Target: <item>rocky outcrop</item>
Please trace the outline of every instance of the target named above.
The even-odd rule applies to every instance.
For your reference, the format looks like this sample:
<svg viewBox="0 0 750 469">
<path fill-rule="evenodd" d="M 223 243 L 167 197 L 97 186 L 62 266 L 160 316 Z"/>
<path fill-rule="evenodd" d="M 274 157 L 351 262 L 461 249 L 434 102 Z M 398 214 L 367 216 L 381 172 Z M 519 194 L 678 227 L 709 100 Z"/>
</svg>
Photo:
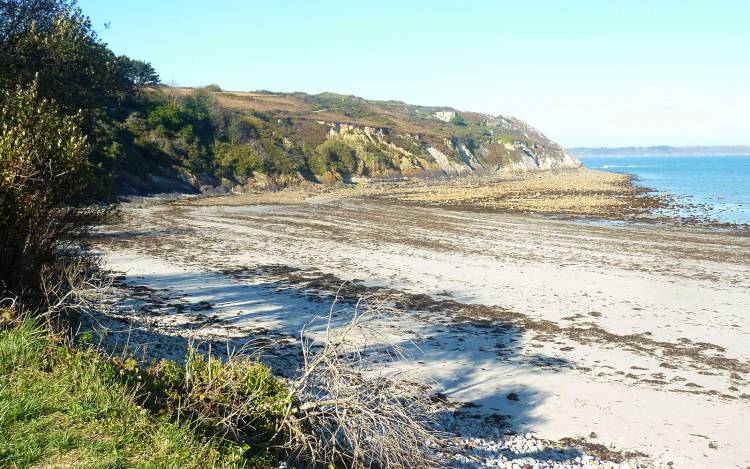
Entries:
<svg viewBox="0 0 750 469">
<path fill-rule="evenodd" d="M 536 171 L 540 170 L 563 169 L 568 169 L 580 167 L 582 165 L 580 161 L 566 153 L 559 147 L 551 149 L 543 145 L 537 144 L 530 144 L 524 141 L 515 141 L 511 143 L 504 143 L 503 146 L 508 152 L 509 157 L 507 164 L 497 164 L 496 171 L 503 172 Z"/>
<path fill-rule="evenodd" d="M 318 122 L 328 127 L 327 140 L 338 140 L 355 150 L 357 161 L 357 176 L 379 176 L 399 173 L 406 175 L 428 172 L 440 172 L 448 176 L 455 176 L 476 173 L 501 172 L 519 172 L 577 168 L 581 166 L 580 161 L 568 154 L 558 145 L 550 141 L 537 130 L 517 120 L 502 118 L 501 122 L 506 133 L 512 131 L 520 135 L 518 139 L 488 135 L 483 140 L 466 142 L 459 137 L 454 137 L 434 143 L 429 135 L 409 134 L 399 134 L 386 127 L 359 126 L 352 124 Z"/>
</svg>

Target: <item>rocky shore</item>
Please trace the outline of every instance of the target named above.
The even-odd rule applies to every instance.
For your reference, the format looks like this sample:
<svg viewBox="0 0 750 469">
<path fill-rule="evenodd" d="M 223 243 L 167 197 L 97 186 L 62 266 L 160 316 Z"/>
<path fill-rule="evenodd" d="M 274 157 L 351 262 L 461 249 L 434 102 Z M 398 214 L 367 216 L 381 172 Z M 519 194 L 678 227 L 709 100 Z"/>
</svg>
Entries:
<svg viewBox="0 0 750 469">
<path fill-rule="evenodd" d="M 345 197 L 366 197 L 430 207 L 442 207 L 462 210 L 580 216 L 618 220 L 648 217 L 651 210 L 665 206 L 665 199 L 632 185 L 629 177 L 625 175 L 593 171 L 586 169 L 522 173 L 500 176 L 486 176 L 457 178 L 445 180 L 410 180 L 391 183 L 372 181 L 336 193 Z"/>
</svg>

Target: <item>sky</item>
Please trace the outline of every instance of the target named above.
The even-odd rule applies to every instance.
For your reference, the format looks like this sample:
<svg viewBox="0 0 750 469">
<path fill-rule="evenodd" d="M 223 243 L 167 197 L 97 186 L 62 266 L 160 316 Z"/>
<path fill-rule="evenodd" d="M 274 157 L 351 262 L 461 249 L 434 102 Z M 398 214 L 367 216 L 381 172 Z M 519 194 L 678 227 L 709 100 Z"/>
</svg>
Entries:
<svg viewBox="0 0 750 469">
<path fill-rule="evenodd" d="M 163 81 L 185 86 L 220 85 L 224 90 L 328 91 L 374 99 L 393 99 L 421 105 L 451 106 L 460 110 L 515 116 L 529 123 L 563 146 L 625 146 L 750 144 L 750 1 L 637 0 L 419 1 L 209 0 L 78 0 L 104 41 L 117 53 L 153 63 Z"/>
</svg>

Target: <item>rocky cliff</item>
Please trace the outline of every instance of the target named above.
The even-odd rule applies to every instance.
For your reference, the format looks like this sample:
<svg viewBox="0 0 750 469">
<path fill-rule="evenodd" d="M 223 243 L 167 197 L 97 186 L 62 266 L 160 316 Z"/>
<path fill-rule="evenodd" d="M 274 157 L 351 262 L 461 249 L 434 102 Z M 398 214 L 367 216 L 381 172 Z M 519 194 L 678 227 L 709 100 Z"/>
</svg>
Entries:
<svg viewBox="0 0 750 469">
<path fill-rule="evenodd" d="M 354 150 L 357 163 L 354 169 L 355 175 L 366 176 L 389 175 L 395 173 L 410 175 L 425 172 L 439 172 L 449 176 L 491 172 L 518 172 L 573 168 L 581 167 L 581 163 L 535 129 L 516 119 L 510 119 L 498 116 L 481 116 L 485 119 L 477 126 L 476 135 L 466 135 L 468 129 L 456 129 L 452 132 L 420 133 L 401 133 L 392 128 L 334 122 L 316 121 L 328 128 L 326 135 L 327 141 L 340 141 Z"/>
</svg>

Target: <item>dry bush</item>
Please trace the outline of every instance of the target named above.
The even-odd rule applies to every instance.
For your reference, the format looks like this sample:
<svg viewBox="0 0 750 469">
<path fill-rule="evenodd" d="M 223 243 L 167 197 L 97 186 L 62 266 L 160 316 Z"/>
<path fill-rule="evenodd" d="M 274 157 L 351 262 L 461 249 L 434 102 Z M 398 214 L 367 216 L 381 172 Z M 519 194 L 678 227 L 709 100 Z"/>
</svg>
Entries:
<svg viewBox="0 0 750 469">
<path fill-rule="evenodd" d="M 89 315 L 102 309 L 106 303 L 112 283 L 112 277 L 102 270 L 97 257 L 78 252 L 74 256 L 59 257 L 56 262 L 43 266 L 40 275 L 40 289 L 42 301 L 40 317 L 47 319 L 75 316 L 84 314 Z"/>
<path fill-rule="evenodd" d="M 217 434 L 259 448 L 278 449 L 297 465 L 372 468 L 440 467 L 441 463 L 435 451 L 442 445 L 441 434 L 434 430 L 434 405 L 424 388 L 410 382 L 400 373 L 386 373 L 388 360 L 373 362 L 368 357 L 405 359 L 405 352 L 393 341 L 393 318 L 400 313 L 388 306 L 388 299 L 370 303 L 365 297 L 356 304 L 352 317 L 341 326 L 335 324 L 338 301 L 333 302 L 327 318 L 317 318 L 326 328 L 320 340 L 314 341 L 302 330 L 303 363 L 297 378 L 285 381 L 274 378 L 271 370 L 245 350 L 224 360 L 198 352 L 191 346 L 184 366 L 166 359 L 142 369 L 134 359 L 115 359 L 128 379 L 140 386 L 141 393 L 152 408 L 182 420 L 189 420 L 210 434 Z"/>
<path fill-rule="evenodd" d="M 399 313 L 390 308 L 385 300 L 369 303 L 367 298 L 361 298 L 357 303 L 351 320 L 340 329 L 332 326 L 336 302 L 330 308 L 323 343 L 316 343 L 302 337 L 304 364 L 299 377 L 291 382 L 290 389 L 292 401 L 280 429 L 287 439 L 284 446 L 299 458 L 316 464 L 327 463 L 349 467 L 437 467 L 441 464 L 433 450 L 439 445 L 440 435 L 435 431 L 431 417 L 432 401 L 422 388 L 406 380 L 403 375 L 394 372 L 386 376 L 384 363 L 367 363 L 367 355 L 373 354 L 404 358 L 403 352 L 391 338 L 393 319 Z"/>
<path fill-rule="evenodd" d="M 0 326 L 17 324 L 24 316 L 31 316 L 46 322 L 56 330 L 67 335 L 72 324 L 77 322 L 85 314 L 89 320 L 97 317 L 93 313 L 102 311 L 110 294 L 112 278 L 101 270 L 97 257 L 78 252 L 75 256 L 57 258 L 57 262 L 44 265 L 39 275 L 39 286 L 32 306 L 18 296 L 10 295 L 0 299 Z"/>
</svg>

